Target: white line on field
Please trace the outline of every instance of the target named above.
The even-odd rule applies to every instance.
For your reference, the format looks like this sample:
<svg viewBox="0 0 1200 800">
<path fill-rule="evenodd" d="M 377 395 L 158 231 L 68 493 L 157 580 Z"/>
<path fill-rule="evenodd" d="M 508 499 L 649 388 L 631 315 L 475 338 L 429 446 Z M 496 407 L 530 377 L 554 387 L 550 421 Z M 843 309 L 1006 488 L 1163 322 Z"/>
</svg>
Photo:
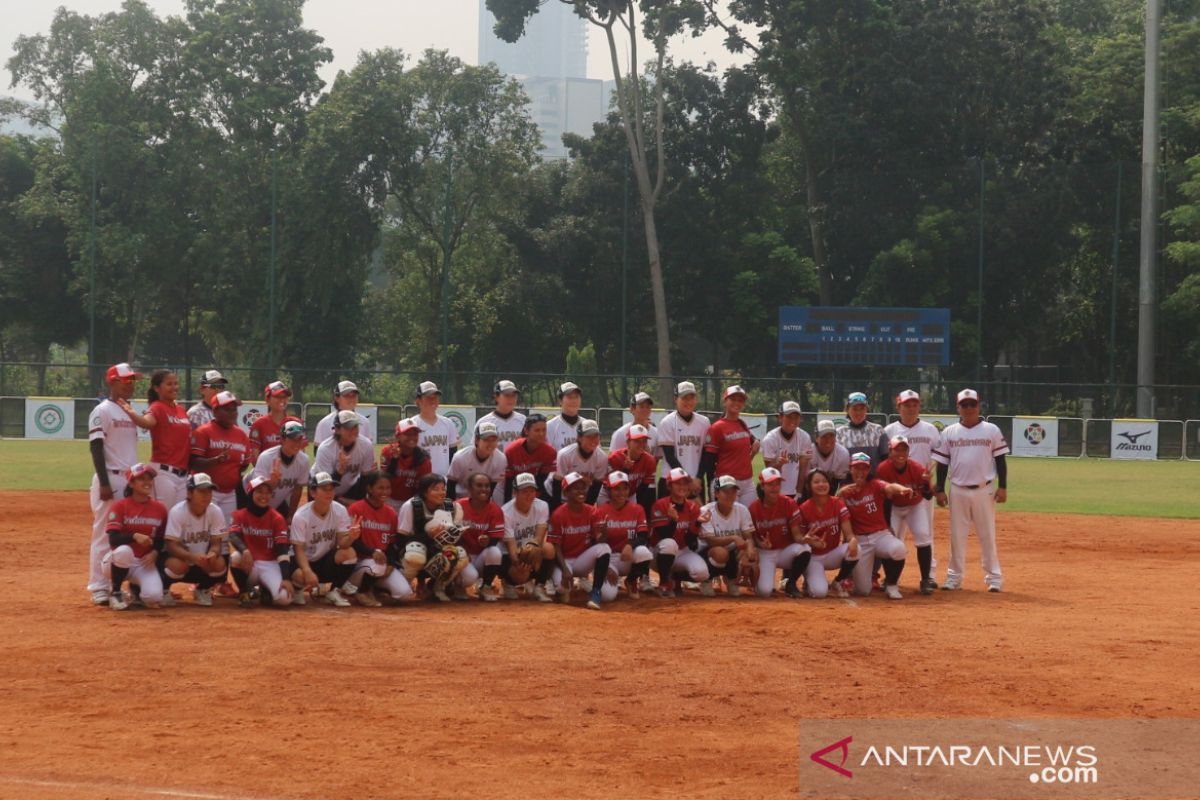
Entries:
<svg viewBox="0 0 1200 800">
<path fill-rule="evenodd" d="M 254 795 L 238 795 L 170 789 L 163 787 L 152 787 L 125 785 L 118 782 L 93 782 L 49 780 L 0 775 L 0 783 L 22 786 L 90 791 L 110 791 L 117 788 L 124 794 L 145 795 L 161 797 L 184 798 L 191 800 L 272 800 L 264 796 Z"/>
<path fill-rule="evenodd" d="M 520 625 L 518 621 L 502 620 L 497 620 L 463 617 L 442 618 L 431 616 L 422 616 L 419 621 L 419 625 L 432 624 L 478 626 L 489 627 L 514 627 Z M 407 610 L 398 615 L 386 614 L 357 613 L 351 614 L 344 610 L 330 608 L 326 609 L 315 609 L 320 613 L 359 617 L 365 619 L 399 622 L 406 622 L 413 621 L 408 617 L 415 611 Z"/>
</svg>

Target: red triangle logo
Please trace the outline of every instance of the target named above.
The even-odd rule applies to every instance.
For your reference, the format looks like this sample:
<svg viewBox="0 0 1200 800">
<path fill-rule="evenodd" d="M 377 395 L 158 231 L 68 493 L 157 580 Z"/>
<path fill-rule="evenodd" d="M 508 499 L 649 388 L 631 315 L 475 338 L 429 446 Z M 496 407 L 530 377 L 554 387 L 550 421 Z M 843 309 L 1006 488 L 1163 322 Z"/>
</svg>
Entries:
<svg viewBox="0 0 1200 800">
<path fill-rule="evenodd" d="M 843 768 L 849 756 L 849 745 L 853 740 L 852 735 L 812 753 L 810 759 L 814 762 L 848 778 L 852 778 L 853 774 L 850 770 Z M 840 751 L 841 757 L 837 765 L 822 757 L 834 751 Z"/>
</svg>

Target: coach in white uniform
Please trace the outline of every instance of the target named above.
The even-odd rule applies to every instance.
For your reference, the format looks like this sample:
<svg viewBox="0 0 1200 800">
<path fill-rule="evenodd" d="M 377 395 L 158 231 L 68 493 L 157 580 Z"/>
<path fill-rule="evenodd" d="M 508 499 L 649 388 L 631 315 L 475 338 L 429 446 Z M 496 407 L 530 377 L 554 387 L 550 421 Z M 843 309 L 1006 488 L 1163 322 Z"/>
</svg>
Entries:
<svg viewBox="0 0 1200 800">
<path fill-rule="evenodd" d="M 693 495 L 702 493 L 699 477 L 700 466 L 706 434 L 711 423 L 708 417 L 695 411 L 697 403 L 697 390 L 692 382 L 685 381 L 677 384 L 674 392 L 675 410 L 664 417 L 658 427 L 658 444 L 664 464 L 663 468 L 664 476 L 671 468 L 682 468 L 693 477 Z M 659 496 L 666 496 L 665 477 L 660 479 Z"/>
<path fill-rule="evenodd" d="M 214 417 L 210 404 L 213 397 L 228 389 L 228 380 L 218 370 L 207 370 L 200 382 L 199 389 L 202 398 L 188 410 L 187 415 L 193 431 L 206 423 L 213 421 Z"/>
<path fill-rule="evenodd" d="M 915 461 L 925 467 L 930 474 L 931 482 L 935 466 L 932 462 L 932 452 L 941 442 L 941 431 L 933 424 L 920 419 L 921 401 L 919 393 L 910 389 L 905 389 L 896 396 L 896 407 L 901 419 L 887 425 L 884 430 L 890 440 L 903 435 L 909 443 L 909 459 Z M 925 506 L 928 519 L 928 528 L 931 534 L 934 530 L 934 515 L 935 503 L 926 501 Z M 931 566 L 936 569 L 937 561 L 931 550 Z"/>
<path fill-rule="evenodd" d="M 763 438 L 761 448 L 764 465 L 778 469 L 783 477 L 782 493 L 795 497 L 802 488 L 801 478 L 808 474 L 808 465 L 813 453 L 813 443 L 808 433 L 799 428 L 802 413 L 800 405 L 794 401 L 784 401 L 778 411 L 779 426 L 769 431 Z"/>
<path fill-rule="evenodd" d="M 306 437 L 303 425 L 296 420 L 289 420 L 281 427 L 282 444 L 264 450 L 259 456 L 252 471 L 247 477 L 247 481 L 255 476 L 267 478 L 273 490 L 271 506 L 279 511 L 290 521 L 298 508 L 303 488 L 308 485 L 310 478 L 310 462 L 305 451 Z"/>
<path fill-rule="evenodd" d="M 137 462 L 137 429 L 129 415 L 116 401 L 128 401 L 133 395 L 135 382 L 141 375 L 124 362 L 108 368 L 106 375 L 109 396 L 98 404 L 89 418 L 89 444 L 94 470 L 89 497 L 93 518 L 88 589 L 92 594 L 93 605 L 104 605 L 108 604 L 112 581 L 104 575 L 102 563 L 110 548 L 106 529 L 108 513 L 114 500 L 122 497 L 126 486 L 125 471 Z"/>
<path fill-rule="evenodd" d="M 433 472 L 443 476 L 447 475 L 453 457 L 459 447 L 460 437 L 456 424 L 448 418 L 436 412 L 440 404 L 441 391 L 433 381 L 421 382 L 416 391 L 416 402 L 420 413 L 412 419 L 420 429 L 419 446 L 429 454 Z"/>
<path fill-rule="evenodd" d="M 947 476 L 953 487 L 949 501 L 950 513 L 951 555 L 944 590 L 960 590 L 964 574 L 967 537 L 970 527 L 974 526 L 980 542 L 985 581 L 989 591 L 998 593 L 1004 587 L 995 541 L 995 503 L 1006 502 L 1007 469 L 1005 457 L 1010 448 L 997 426 L 981 419 L 979 396 L 973 389 L 964 389 L 956 395 L 960 422 L 947 427 L 942 433 L 942 441 L 931 455 L 937 466 L 936 497 L 939 505 L 947 506 L 945 487 Z"/>
<path fill-rule="evenodd" d="M 527 415 L 515 410 L 520 398 L 520 390 L 511 380 L 500 380 L 495 384 L 493 392 L 495 409 L 477 420 L 474 434 L 477 439 L 480 426 L 485 423 L 492 423 L 496 428 L 499 440 L 498 448 L 502 453 L 507 446 L 522 436 Z"/>
</svg>

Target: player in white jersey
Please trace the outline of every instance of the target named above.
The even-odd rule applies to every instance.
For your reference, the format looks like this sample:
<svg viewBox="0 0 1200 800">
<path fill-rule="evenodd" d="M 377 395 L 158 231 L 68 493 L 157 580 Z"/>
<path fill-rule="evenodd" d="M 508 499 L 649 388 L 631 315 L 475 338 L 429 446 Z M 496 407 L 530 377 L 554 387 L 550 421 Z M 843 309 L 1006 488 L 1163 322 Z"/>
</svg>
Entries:
<svg viewBox="0 0 1200 800">
<path fill-rule="evenodd" d="M 820 420 L 817 425 L 813 452 L 808 467 L 809 472 L 820 469 L 827 474 L 831 483 L 831 494 L 835 494 L 839 486 L 848 479 L 850 463 L 850 452 L 836 440 L 836 426 L 832 420 Z"/>
<path fill-rule="evenodd" d="M 420 413 L 412 418 L 420 429 L 419 445 L 430 457 L 433 472 L 443 476 L 447 475 L 452 460 L 460 444 L 460 436 L 456 424 L 448 418 L 436 412 L 440 404 L 441 393 L 436 384 L 430 381 L 425 381 L 420 384 L 416 391 L 416 403 Z"/>
<path fill-rule="evenodd" d="M 576 442 L 578 426 L 582 421 L 580 410 L 582 403 L 582 390 L 573 382 L 562 383 L 557 392 L 557 397 L 560 403 L 560 413 L 547 421 L 547 443 L 558 452 Z"/>
<path fill-rule="evenodd" d="M 499 446 L 499 433 L 495 425 L 489 422 L 485 422 L 476 427 L 476 439 L 473 445 L 458 451 L 453 458 L 447 476 L 447 493 L 457 499 L 470 496 L 469 478 L 476 473 L 481 473 L 487 476 L 492 485 L 492 499 L 500 506 L 503 502 L 505 476 L 508 465 L 507 459 Z"/>
<path fill-rule="evenodd" d="M 967 538 L 970 527 L 974 526 L 980 543 L 985 582 L 990 592 L 1000 592 L 1004 585 L 995 542 L 995 503 L 1006 502 L 1007 467 L 1005 457 L 1010 449 L 999 428 L 981 419 L 979 395 L 971 388 L 958 392 L 957 401 L 960 422 L 949 426 L 942 432 L 942 440 L 931 456 L 937 465 L 936 496 L 939 506 L 950 505 L 951 555 L 944 590 L 960 589 L 964 575 Z M 947 477 L 953 488 L 948 499 L 945 491 Z"/>
<path fill-rule="evenodd" d="M 801 406 L 794 401 L 784 401 L 778 411 L 779 426 L 770 430 L 763 438 L 761 448 L 764 465 L 777 468 L 783 476 L 783 493 L 795 497 L 802 491 L 802 477 L 807 475 L 809 462 L 813 453 L 813 444 L 810 436 L 800 428 Z"/>
<path fill-rule="evenodd" d="M 522 437 L 526 415 L 514 410 L 520 398 L 520 391 L 511 380 L 500 380 L 495 384 L 493 394 L 495 406 L 494 410 L 477 420 L 474 434 L 477 438 L 479 427 L 486 422 L 495 425 L 499 439 L 499 448 L 502 453 L 508 445 Z"/>
<path fill-rule="evenodd" d="M 909 444 L 909 458 L 924 466 L 928 471 L 933 472 L 932 452 L 941 442 L 941 431 L 933 424 L 920 419 L 921 401 L 919 393 L 910 389 L 905 389 L 896 396 L 896 406 L 901 419 L 887 425 L 884 429 L 890 440 L 899 435 L 904 436 Z M 922 507 L 927 517 L 928 529 L 931 533 L 934 529 L 934 510 L 937 505 L 933 502 L 925 502 Z M 936 556 L 931 553 L 931 568 L 936 569 L 937 565 Z"/>
<path fill-rule="evenodd" d="M 693 477 L 692 497 L 703 496 L 700 478 L 700 467 L 706 435 L 711 422 L 705 415 L 695 412 L 698 396 L 693 382 L 684 381 L 677 384 L 674 393 L 675 410 L 665 416 L 658 427 L 658 444 L 664 464 L 663 469 L 664 473 L 673 468 L 682 468 Z M 664 478 L 659 481 L 659 497 L 665 496 L 668 492 Z"/>
<path fill-rule="evenodd" d="M 375 468 L 376 464 L 373 443 L 360 433 L 360 418 L 356 411 L 342 410 L 338 414 L 333 433 L 318 449 L 316 460 L 312 468 L 313 473 L 329 473 L 337 483 L 335 494 L 338 500 L 348 505 L 366 494 L 361 479 L 362 474 Z"/>
<path fill-rule="evenodd" d="M 267 478 L 273 490 L 271 505 L 290 521 L 299 506 L 303 489 L 309 483 L 310 463 L 304 450 L 307 443 L 303 424 L 295 420 L 290 420 L 281 427 L 282 444 L 263 450 L 246 480 L 257 476 Z"/>
<path fill-rule="evenodd" d="M 645 428 L 649 434 L 647 445 L 647 451 L 658 459 L 658 431 L 652 421 L 653 401 L 649 394 L 642 392 L 638 392 L 630 400 L 629 409 L 633 417 L 632 421 L 621 426 L 611 435 L 609 452 L 627 447 L 628 433 L 631 427 L 635 425 L 640 425 Z"/>
<path fill-rule="evenodd" d="M 339 411 L 344 410 L 354 411 L 359 404 L 360 394 L 358 387 L 351 381 L 346 380 L 338 382 L 333 394 L 333 409 L 318 422 L 314 434 L 313 444 L 315 452 L 320 445 L 332 435 L 335 424 Z M 367 419 L 359 413 L 359 426 L 365 426 L 369 424 Z"/>
<path fill-rule="evenodd" d="M 556 504 L 561 500 L 561 482 L 564 477 L 576 472 L 583 478 L 586 488 L 586 502 L 592 504 L 596 502 L 605 479 L 610 471 L 607 455 L 600 445 L 600 433 L 598 424 L 593 420 L 584 419 L 580 422 L 575 443 L 558 450 L 555 471 L 546 479 L 545 486 L 546 492 L 555 498 Z"/>
<path fill-rule="evenodd" d="M 213 397 L 228 389 L 228 380 L 218 370 L 207 370 L 200 382 L 199 389 L 202 398 L 188 410 L 187 415 L 193 430 L 213 421 L 214 417 L 210 403 Z"/>
<path fill-rule="evenodd" d="M 522 584 L 526 586 L 526 594 L 544 602 L 552 602 L 552 598 L 544 591 L 544 585 L 550 576 L 550 569 L 542 565 L 553 565 L 553 546 L 546 543 L 549 517 L 549 505 L 538 497 L 537 477 L 529 473 L 521 473 L 514 478 L 514 498 L 502 507 L 505 520 L 504 543 L 506 554 L 502 569 L 505 599 L 517 599 L 516 586 Z"/>
<path fill-rule="evenodd" d="M 700 552 L 705 558 L 711 574 L 723 576 L 727 592 L 730 596 L 739 597 L 741 592 L 738 580 L 740 553 L 745 552 L 745 542 L 754 534 L 755 526 L 747 507 L 737 500 L 739 489 L 738 481 L 731 476 L 721 475 L 714 482 L 714 500 L 702 507 L 700 519 Z"/>
<path fill-rule="evenodd" d="M 198 606 L 212 606 L 211 587 L 225 581 L 227 565 L 221 553 L 221 543 L 227 529 L 224 512 L 212 502 L 214 483 L 208 474 L 200 472 L 188 476 L 186 483 L 186 499 L 178 503 L 169 510 L 164 536 L 165 543 L 162 564 L 166 587 L 177 582 L 196 584 L 193 595 Z"/>
<path fill-rule="evenodd" d="M 127 484 L 125 472 L 137 462 L 137 427 L 119 403 L 126 403 L 133 395 L 136 380 L 142 376 L 124 362 L 109 368 L 106 373 L 109 396 L 96 406 L 89 418 L 89 446 L 94 471 L 89 496 L 93 518 L 88 589 L 94 605 L 108 605 L 112 580 L 104 575 L 103 560 L 111 550 L 107 531 L 108 515 L 114 500 L 122 497 Z"/>
<path fill-rule="evenodd" d="M 293 546 L 295 565 L 291 578 L 295 590 L 294 597 L 303 597 L 305 589 L 310 590 L 315 598 L 322 584 L 329 584 L 331 588 L 325 595 L 326 601 L 335 606 L 346 607 L 352 604 L 340 593 L 340 587 L 351 577 L 358 557 L 351 546 L 354 525 L 346 506 L 334 501 L 336 481 L 329 473 L 319 472 L 310 477 L 309 490 L 312 500 L 298 509 L 291 520 L 289 538 Z"/>
</svg>

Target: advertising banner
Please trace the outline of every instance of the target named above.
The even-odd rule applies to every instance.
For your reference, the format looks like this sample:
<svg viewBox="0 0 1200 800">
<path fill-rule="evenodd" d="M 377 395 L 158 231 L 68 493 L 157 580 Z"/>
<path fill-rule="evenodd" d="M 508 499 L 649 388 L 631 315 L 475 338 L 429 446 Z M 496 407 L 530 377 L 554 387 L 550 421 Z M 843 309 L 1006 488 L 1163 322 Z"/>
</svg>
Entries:
<svg viewBox="0 0 1200 800">
<path fill-rule="evenodd" d="M 72 439 L 74 435 L 74 401 L 70 399 L 29 397 L 25 401 L 25 437 L 31 439 Z"/>
<path fill-rule="evenodd" d="M 1014 456 L 1045 457 L 1055 457 L 1058 453 L 1058 419 L 1051 417 L 1024 417 L 1018 416 L 1013 418 L 1011 447 Z"/>
<path fill-rule="evenodd" d="M 1113 419 L 1111 426 L 1110 454 L 1113 459 L 1134 459 L 1153 460 L 1157 458 L 1159 429 L 1157 420 Z"/>
</svg>

